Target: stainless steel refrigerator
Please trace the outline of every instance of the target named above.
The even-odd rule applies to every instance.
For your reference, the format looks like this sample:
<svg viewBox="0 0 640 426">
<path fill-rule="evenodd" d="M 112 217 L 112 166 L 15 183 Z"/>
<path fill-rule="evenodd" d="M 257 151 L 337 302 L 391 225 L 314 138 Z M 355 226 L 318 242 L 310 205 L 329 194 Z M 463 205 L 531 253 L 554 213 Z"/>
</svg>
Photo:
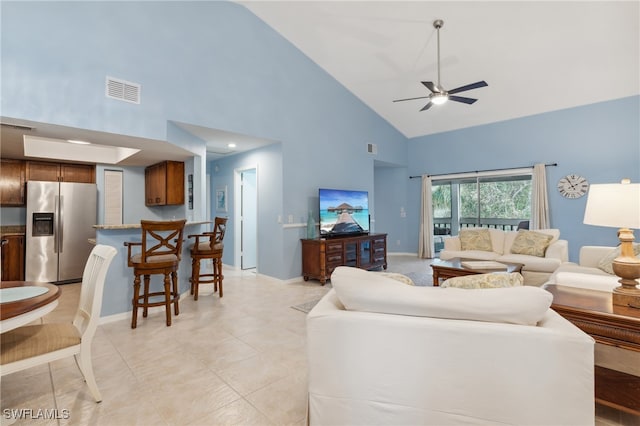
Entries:
<svg viewBox="0 0 640 426">
<path fill-rule="evenodd" d="M 84 267 L 93 246 L 89 239 L 95 239 L 96 232 L 92 226 L 96 224 L 97 214 L 97 190 L 95 184 L 82 183 L 27 181 L 25 280 L 60 283 L 80 281 L 83 273 Z"/>
</svg>

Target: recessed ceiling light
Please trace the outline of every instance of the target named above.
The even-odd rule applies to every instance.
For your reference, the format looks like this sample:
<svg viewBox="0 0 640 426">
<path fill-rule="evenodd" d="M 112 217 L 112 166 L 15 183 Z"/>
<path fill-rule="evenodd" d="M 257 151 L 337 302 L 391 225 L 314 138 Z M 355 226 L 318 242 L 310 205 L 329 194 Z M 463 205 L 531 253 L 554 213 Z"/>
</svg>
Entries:
<svg viewBox="0 0 640 426">
<path fill-rule="evenodd" d="M 90 145 L 91 143 L 86 141 L 78 140 L 67 140 L 67 142 L 80 145 Z"/>
<path fill-rule="evenodd" d="M 234 143 L 228 143 L 227 147 L 228 146 L 230 148 L 235 148 L 236 146 L 236 144 Z"/>
</svg>

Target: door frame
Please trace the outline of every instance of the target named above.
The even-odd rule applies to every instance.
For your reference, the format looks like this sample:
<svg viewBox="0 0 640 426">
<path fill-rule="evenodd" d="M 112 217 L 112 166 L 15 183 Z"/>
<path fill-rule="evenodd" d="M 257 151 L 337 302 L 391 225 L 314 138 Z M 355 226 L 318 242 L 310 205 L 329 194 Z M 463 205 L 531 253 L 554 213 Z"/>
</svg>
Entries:
<svg viewBox="0 0 640 426">
<path fill-rule="evenodd" d="M 256 164 L 234 169 L 234 248 L 234 263 L 240 271 L 242 267 L 242 231 L 241 227 L 242 223 L 241 210 L 242 195 L 241 193 L 242 173 L 249 170 L 255 170 L 256 178 L 256 217 L 259 217 L 259 172 L 258 165 Z M 256 218 L 256 266 L 255 271 L 258 272 L 259 257 L 258 242 L 259 228 L 258 221 Z"/>
</svg>

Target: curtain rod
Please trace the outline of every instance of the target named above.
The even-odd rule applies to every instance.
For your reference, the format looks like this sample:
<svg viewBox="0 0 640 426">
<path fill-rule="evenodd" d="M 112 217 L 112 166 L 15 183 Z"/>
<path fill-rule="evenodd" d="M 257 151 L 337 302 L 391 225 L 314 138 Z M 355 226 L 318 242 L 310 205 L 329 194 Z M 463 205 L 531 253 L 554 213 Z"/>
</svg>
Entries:
<svg viewBox="0 0 640 426">
<path fill-rule="evenodd" d="M 516 167 L 497 169 L 493 169 L 479 170 L 462 172 L 450 173 L 446 173 L 427 175 L 427 177 L 442 176 L 455 174 L 472 173 L 488 172 L 508 170 L 513 170 L 525 168 L 532 168 L 535 166 L 525 166 L 523 167 Z M 546 167 L 550 167 L 559 165 L 556 163 L 545 164 Z M 409 177 L 410 179 L 417 178 L 421 178 L 423 175 L 415 175 Z"/>
</svg>

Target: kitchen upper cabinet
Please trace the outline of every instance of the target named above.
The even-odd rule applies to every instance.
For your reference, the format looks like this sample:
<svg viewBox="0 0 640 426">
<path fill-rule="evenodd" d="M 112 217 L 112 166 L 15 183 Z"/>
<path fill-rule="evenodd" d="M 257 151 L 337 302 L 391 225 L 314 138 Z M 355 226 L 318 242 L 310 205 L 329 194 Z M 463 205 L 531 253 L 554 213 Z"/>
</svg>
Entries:
<svg viewBox="0 0 640 426">
<path fill-rule="evenodd" d="M 0 206 L 21 206 L 25 205 L 25 162 L 21 160 L 5 159 L 0 159 Z"/>
<path fill-rule="evenodd" d="M 172 161 L 165 161 L 145 168 L 145 204 L 148 206 L 179 205 L 184 204 L 184 162 Z"/>
<path fill-rule="evenodd" d="M 84 164 L 62 163 L 33 161 L 26 161 L 26 180 L 49 181 L 73 182 L 86 183 L 95 183 L 95 166 Z"/>
<path fill-rule="evenodd" d="M 2 281 L 20 281 L 24 280 L 25 262 L 24 258 L 25 254 L 25 237 L 22 235 L 8 235 L 2 237 L 2 240 L 6 240 L 6 243 L 2 244 L 1 250 L 2 264 Z"/>
</svg>

